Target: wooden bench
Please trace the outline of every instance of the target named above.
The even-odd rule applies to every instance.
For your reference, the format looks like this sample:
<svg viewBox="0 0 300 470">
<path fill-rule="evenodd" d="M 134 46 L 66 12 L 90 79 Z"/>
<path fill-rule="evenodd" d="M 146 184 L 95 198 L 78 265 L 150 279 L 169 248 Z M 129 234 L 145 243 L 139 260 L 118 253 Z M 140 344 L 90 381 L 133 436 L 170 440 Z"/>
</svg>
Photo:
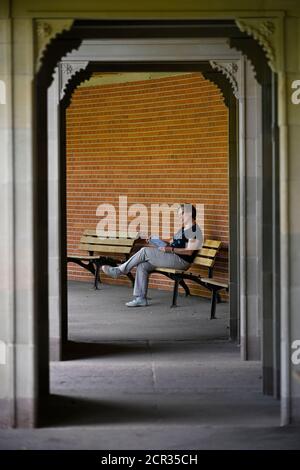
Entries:
<svg viewBox="0 0 300 470">
<path fill-rule="evenodd" d="M 98 237 L 95 230 L 86 229 L 80 239 L 79 249 L 87 252 L 87 255 L 77 254 L 79 255 L 67 255 L 67 263 L 72 262 L 88 270 L 94 277 L 94 288 L 98 290 L 98 283 L 101 282 L 100 275 L 100 270 L 101 266 L 107 264 L 113 266 L 125 261 L 133 254 L 135 242 L 137 238 L 137 233 L 135 238 L 130 238 L 120 232 L 118 238 L 110 237 L 111 238 Z M 131 273 L 127 273 L 128 277 L 134 286 L 134 278 Z"/>
<path fill-rule="evenodd" d="M 184 280 L 190 280 L 210 290 L 211 294 L 211 307 L 210 318 L 215 320 L 216 303 L 219 298 L 219 293 L 222 289 L 228 291 L 229 287 L 226 282 L 218 281 L 213 278 L 213 271 L 217 255 L 221 246 L 221 242 L 216 240 L 205 240 L 201 249 L 199 249 L 196 257 L 192 265 L 186 270 L 177 270 L 169 268 L 157 268 L 152 272 L 163 274 L 174 281 L 173 296 L 171 308 L 177 306 L 178 289 L 180 284 L 184 288 L 186 296 L 190 295 L 190 291 Z M 196 271 L 199 266 L 208 269 L 208 277 L 201 277 Z"/>
</svg>

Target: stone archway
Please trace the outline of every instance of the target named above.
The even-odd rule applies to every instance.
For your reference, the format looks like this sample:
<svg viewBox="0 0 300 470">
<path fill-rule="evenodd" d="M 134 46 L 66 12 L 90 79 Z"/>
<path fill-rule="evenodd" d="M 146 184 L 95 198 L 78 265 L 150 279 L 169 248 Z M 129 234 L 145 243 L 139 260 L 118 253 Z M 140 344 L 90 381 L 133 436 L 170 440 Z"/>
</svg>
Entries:
<svg viewBox="0 0 300 470">
<path fill-rule="evenodd" d="M 21 164 L 16 169 L 16 176 L 31 175 L 35 184 L 33 198 L 34 203 L 33 214 L 27 218 L 31 224 L 27 229 L 28 239 L 24 245 L 17 244 L 15 256 L 17 261 L 16 270 L 23 267 L 24 259 L 18 256 L 25 250 L 34 250 L 31 260 L 29 274 L 26 279 L 34 285 L 28 287 L 28 299 L 19 289 L 15 300 L 19 308 L 24 300 L 29 307 L 26 312 L 30 334 L 26 339 L 16 336 L 14 344 L 22 343 L 23 356 L 11 354 L 12 369 L 5 384 L 11 383 L 11 377 L 15 376 L 12 395 L 7 392 L 8 402 L 13 404 L 11 413 L 2 420 L 19 426 L 24 425 L 29 426 L 35 424 L 38 415 L 37 404 L 41 396 L 48 393 L 48 284 L 47 280 L 48 270 L 46 255 L 48 251 L 47 240 L 47 181 L 47 145 L 45 137 L 47 133 L 46 111 L 47 107 L 46 90 L 51 81 L 54 68 L 62 55 L 79 46 L 85 34 L 89 37 L 97 37 L 95 30 L 102 38 L 106 35 L 124 34 L 124 30 L 118 33 L 120 22 L 114 27 L 104 22 L 100 24 L 96 23 L 85 30 L 85 24 L 74 22 L 74 27 L 62 34 L 62 30 L 70 27 L 74 20 L 39 20 L 35 22 L 38 37 L 38 57 L 43 56 L 42 52 L 51 39 L 58 34 L 54 42 L 50 42 L 35 80 L 35 131 L 33 135 L 35 142 L 34 170 L 28 169 L 22 173 Z M 288 276 L 288 249 L 285 241 L 288 225 L 286 206 L 282 204 L 283 208 L 281 222 L 282 235 L 281 242 L 281 290 L 283 294 L 281 301 L 283 345 L 282 352 L 282 362 L 286 369 L 282 379 L 283 423 L 287 422 L 289 415 L 288 403 L 290 396 L 289 377 Z M 179 35 L 176 29 L 176 22 L 157 22 L 147 29 L 147 34 L 153 33 L 155 37 L 190 37 L 198 37 L 201 22 L 193 22 L 190 34 L 188 21 L 182 22 Z M 257 19 L 243 20 L 249 25 L 249 32 L 260 41 L 269 52 L 269 59 L 273 57 L 272 50 L 274 43 L 281 45 L 281 36 L 272 32 L 272 28 L 265 28 L 265 20 Z M 281 185 L 282 201 L 286 203 L 287 185 L 287 139 L 285 133 L 285 111 L 281 106 L 280 117 L 281 150 L 280 155 L 282 176 Z M 27 21 L 25 35 L 28 41 L 25 49 L 30 56 L 30 68 L 26 76 L 26 83 L 23 85 L 27 99 L 31 97 L 31 83 L 34 73 L 32 66 L 32 57 L 34 40 L 31 21 Z M 219 28 L 216 21 L 211 25 L 210 36 L 227 37 L 231 27 L 237 33 L 234 23 L 223 21 Z M 31 136 L 27 133 L 23 141 L 25 145 L 17 149 L 19 156 L 23 151 L 32 152 Z M 283 67 L 275 61 L 275 67 L 279 75 L 279 88 L 283 91 L 284 85 Z M 22 202 L 22 190 L 17 193 L 17 203 L 16 210 L 21 214 Z M 129 36 L 133 37 L 135 25 L 128 23 L 131 28 Z M 24 359 L 27 365 L 23 369 L 19 366 Z M 27 110 L 31 113 L 31 104 L 26 102 Z M 245 260 L 243 260 L 242 269 L 245 275 Z M 15 374 L 16 366 L 23 373 Z M 248 36 L 238 32 L 243 40 Z M 275 18 L 274 22 L 280 24 L 280 19 Z M 202 33 L 202 37 L 207 33 L 208 27 Z M 245 302 L 245 290 L 241 300 Z M 227 34 L 223 33 L 225 23 Z M 280 102 L 285 101 L 284 93 Z M 25 195 L 24 204 L 29 198 Z M 24 390 L 25 382 L 29 386 Z M 15 52 L 18 48 L 14 43 Z M 13 324 L 13 331 L 17 325 Z"/>
<path fill-rule="evenodd" d="M 54 255 L 54 265 L 50 267 L 50 280 L 54 286 L 57 279 L 57 272 L 61 273 L 60 284 L 57 283 L 56 301 L 50 311 L 50 343 L 51 359 L 60 360 L 63 356 L 63 346 L 67 341 L 67 323 L 66 272 L 66 233 L 65 224 L 66 220 L 65 193 L 65 117 L 66 109 L 70 103 L 73 92 L 83 81 L 87 81 L 91 76 L 93 72 L 111 72 L 115 73 L 120 70 L 136 72 L 149 71 L 154 72 L 163 70 L 170 72 L 182 69 L 183 73 L 190 71 L 199 71 L 207 79 L 217 85 L 223 95 L 226 106 L 230 109 L 229 138 L 230 152 L 230 189 L 232 205 L 237 207 L 237 158 L 236 113 L 237 109 L 235 93 L 237 93 L 226 76 L 217 70 L 208 62 L 188 63 L 183 64 L 172 63 L 158 64 L 154 63 L 148 64 L 132 64 L 128 62 L 104 64 L 86 61 L 80 62 L 73 60 L 69 56 L 67 60 L 61 64 L 56 76 L 56 83 L 63 70 L 68 69 L 68 80 L 60 78 L 59 82 L 54 85 L 50 100 L 52 110 L 49 120 L 53 121 L 51 135 L 54 129 L 60 128 L 60 132 L 55 132 L 56 140 L 62 143 L 56 147 L 56 154 L 51 143 L 51 157 L 54 167 L 60 173 L 60 177 L 54 172 L 54 177 L 49 179 L 54 181 L 54 187 L 49 194 L 49 199 L 57 201 L 57 214 L 60 210 L 60 236 L 57 230 L 57 225 L 51 224 L 48 236 L 56 241 L 56 247 L 60 242 L 60 253 Z M 238 308 L 237 273 L 235 268 L 237 261 L 237 254 L 234 248 L 231 258 L 231 304 L 230 335 L 231 339 L 236 340 L 238 336 Z M 231 210 L 231 238 L 237 239 L 237 210 Z M 60 201 L 56 200 L 59 192 L 62 196 Z M 59 113 L 55 108 L 59 106 Z M 59 127 L 57 120 L 59 114 Z M 55 163 L 55 158 L 60 161 Z M 59 190 L 55 184 L 59 185 Z"/>
<path fill-rule="evenodd" d="M 243 359 L 259 358 L 261 337 L 260 326 L 263 321 L 261 306 L 264 298 L 263 287 L 258 281 L 257 273 L 264 271 L 262 246 L 260 242 L 259 228 L 262 221 L 262 215 L 257 208 L 253 211 L 256 201 L 261 198 L 259 182 L 263 178 L 263 174 L 255 174 L 256 169 L 261 166 L 262 150 L 258 151 L 257 157 L 254 161 L 248 157 L 259 140 L 260 125 L 258 121 L 254 137 L 247 133 L 246 138 L 242 140 L 240 148 L 240 174 L 242 181 L 238 220 L 242 222 L 239 226 L 240 231 L 237 236 L 241 252 L 238 261 L 237 271 L 240 275 L 239 296 L 239 305 L 241 312 L 241 328 L 240 332 L 242 345 L 242 355 Z M 264 372 L 269 371 L 269 379 L 265 379 L 265 392 L 273 394 L 273 345 L 274 337 L 265 350 L 270 354 L 266 359 L 266 353 L 263 357 L 265 361 Z M 211 62 L 211 67 L 218 70 L 231 80 L 231 85 L 237 87 L 237 70 L 226 63 Z M 265 61 L 264 56 L 260 48 L 252 39 L 247 39 L 252 43 L 251 54 L 251 60 L 254 67 L 261 72 L 262 65 Z M 247 107 L 241 98 L 242 105 L 240 109 L 240 114 L 244 114 L 245 122 L 241 117 L 242 126 L 248 126 L 246 113 L 250 106 Z M 252 111 L 251 117 L 259 120 L 261 111 Z M 244 90 L 244 100 L 248 98 L 249 90 Z M 238 48 L 239 44 L 235 38 L 234 48 Z M 79 71 L 76 76 L 84 75 L 84 71 Z M 257 106 L 260 99 L 260 95 L 257 99 Z M 258 54 L 252 52 L 256 48 Z M 271 307 L 271 322 L 273 312 Z M 257 244 L 252 244 L 255 239 Z M 61 330 L 66 332 L 66 327 Z M 256 118 L 254 112 L 258 112 Z M 259 145 L 263 145 L 262 139 Z M 66 326 L 66 320 L 62 323 Z M 263 81 L 261 75 L 259 80 Z M 256 182 L 253 188 L 254 179 Z M 240 135 L 244 131 L 240 130 Z"/>
<path fill-rule="evenodd" d="M 247 264 L 250 258 L 262 262 L 262 247 L 257 246 L 257 251 L 253 252 L 253 237 L 248 235 L 248 247 L 247 244 L 247 231 L 251 234 L 251 224 L 256 227 L 256 233 L 254 237 L 259 245 L 259 235 L 258 231 L 261 223 L 262 223 L 261 214 L 255 211 L 251 213 L 251 208 L 257 199 L 263 196 L 258 196 L 259 186 L 251 189 L 251 178 L 253 181 L 253 175 L 246 166 L 245 160 L 241 176 L 245 179 L 241 188 L 243 192 L 241 196 L 239 209 L 243 208 L 246 203 L 246 197 L 244 192 L 248 186 L 248 190 L 247 195 L 248 205 L 242 213 L 232 210 L 237 220 L 241 214 L 242 223 L 239 227 L 240 232 L 232 235 L 240 244 L 242 256 L 236 257 L 231 272 L 235 270 L 234 276 L 232 279 L 231 286 L 237 294 L 239 288 L 245 290 L 239 294 L 239 304 L 244 310 L 241 321 L 242 351 L 242 356 L 244 359 L 259 358 L 260 342 L 260 333 L 255 333 L 262 319 L 256 317 L 259 313 L 260 307 L 263 297 L 262 287 L 257 284 L 257 276 L 253 276 L 253 268 L 259 271 L 263 269 L 262 264 L 252 267 L 252 274 L 249 275 L 247 280 Z M 240 58 L 232 61 L 228 56 L 222 60 L 211 60 L 210 65 L 210 69 L 205 71 L 206 76 L 220 86 L 222 81 L 222 77 L 229 82 L 234 93 L 241 101 L 240 111 L 241 127 L 245 125 L 244 117 L 246 107 L 245 100 L 249 90 L 242 91 L 242 87 L 246 85 L 243 81 L 243 75 L 247 76 L 248 83 L 250 79 L 252 67 L 255 67 L 261 83 L 264 83 L 264 73 L 262 70 L 262 66 L 265 61 L 264 54 L 259 46 L 252 40 L 250 40 L 251 46 L 251 66 L 249 62 L 247 66 L 248 73 L 246 74 L 244 65 Z M 90 69 L 85 73 L 84 68 L 91 57 L 76 56 L 72 66 L 75 72 L 74 77 L 70 79 L 67 95 L 70 94 L 74 85 L 88 74 Z M 266 378 L 264 389 L 266 393 L 273 394 L 273 337 L 266 350 L 269 354 L 269 357 L 263 356 L 266 362 L 265 367 L 265 371 L 270 371 L 269 378 Z M 240 145 L 240 156 L 243 155 L 242 159 L 245 159 L 245 144 L 242 137 Z M 239 321 L 238 315 L 233 315 L 231 320 L 233 331 Z M 237 39 L 231 39 L 235 48 L 245 50 L 245 44 L 240 46 Z M 242 276 L 244 284 L 238 285 L 236 281 L 238 274 L 244 272 Z M 250 155 L 251 149 L 251 143 L 253 140 L 253 146 L 257 137 L 250 137 L 250 146 L 247 151 Z M 106 63 L 107 67 L 116 67 L 116 62 Z M 253 115 L 251 117 L 260 120 L 260 109 L 257 116 Z M 236 175 L 233 187 L 236 186 L 238 177 Z M 253 295 L 245 294 L 247 288 Z M 231 225 L 237 229 L 238 225 L 233 222 Z M 253 165 L 261 165 L 257 159 Z M 128 68 L 128 63 L 123 63 L 123 67 Z M 70 60 L 69 65 L 72 68 L 71 56 L 69 55 Z M 232 142 L 232 152 L 236 143 Z M 249 249 L 252 250 L 252 255 L 249 257 Z M 253 96 L 249 100 L 248 106 L 250 109 L 250 103 Z M 260 132 L 259 123 L 256 132 Z M 237 310 L 240 306 L 236 305 L 233 307 Z M 260 180 L 262 175 L 256 175 Z M 138 42 L 137 40 L 134 47 L 137 47 Z M 242 128 L 239 135 L 243 134 Z M 192 65 L 185 65 L 192 68 Z M 256 100 L 260 100 L 260 95 Z M 266 240 L 270 241 L 266 235 Z M 201 55 L 198 51 L 200 60 Z M 262 155 L 258 156 L 261 160 Z M 248 227 L 245 225 L 247 220 Z M 215 69 L 216 73 L 212 74 Z M 254 76 L 250 80 L 254 80 Z M 252 312 L 256 312 L 254 316 Z"/>
</svg>

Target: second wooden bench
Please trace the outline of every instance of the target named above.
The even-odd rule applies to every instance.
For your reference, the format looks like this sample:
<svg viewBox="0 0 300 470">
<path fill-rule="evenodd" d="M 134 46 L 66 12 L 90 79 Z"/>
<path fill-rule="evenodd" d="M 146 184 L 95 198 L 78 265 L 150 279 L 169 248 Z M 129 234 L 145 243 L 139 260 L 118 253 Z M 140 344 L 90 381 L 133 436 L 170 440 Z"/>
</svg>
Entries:
<svg viewBox="0 0 300 470">
<path fill-rule="evenodd" d="M 98 284 L 100 280 L 100 272 L 101 266 L 107 264 L 113 266 L 125 261 L 134 253 L 134 246 L 137 239 L 137 235 L 135 238 L 129 238 L 126 234 L 119 233 L 117 237 L 99 237 L 94 229 L 86 229 L 83 233 L 80 239 L 79 250 L 85 251 L 88 254 L 71 254 L 67 256 L 67 263 L 72 262 L 88 270 L 94 277 L 94 288 L 98 290 Z M 128 277 L 134 286 L 134 278 L 131 273 L 127 273 Z"/>
</svg>

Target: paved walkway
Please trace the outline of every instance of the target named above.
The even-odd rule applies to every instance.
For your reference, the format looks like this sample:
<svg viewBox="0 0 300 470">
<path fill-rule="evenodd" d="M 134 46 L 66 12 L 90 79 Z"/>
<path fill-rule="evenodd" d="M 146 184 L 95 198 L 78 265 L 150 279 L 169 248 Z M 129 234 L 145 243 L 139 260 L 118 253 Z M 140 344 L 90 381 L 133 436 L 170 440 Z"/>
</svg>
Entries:
<svg viewBox="0 0 300 470">
<path fill-rule="evenodd" d="M 292 427 L 279 428 L 279 403 L 272 398 L 263 396 L 261 392 L 262 383 L 260 364 L 256 362 L 240 362 L 238 346 L 228 341 L 228 304 L 217 304 L 217 320 L 209 321 L 209 301 L 197 297 L 185 298 L 180 296 L 178 309 L 170 309 L 170 292 L 150 291 L 151 305 L 144 308 L 129 309 L 124 304 L 131 296 L 131 288 L 103 284 L 98 292 L 92 291 L 87 283 L 71 282 L 69 286 L 69 302 L 70 342 L 69 361 L 51 364 L 51 397 L 48 420 L 43 428 L 36 430 L 0 430 L 0 448 L 11 449 L 244 449 L 300 449 L 300 430 Z"/>
</svg>

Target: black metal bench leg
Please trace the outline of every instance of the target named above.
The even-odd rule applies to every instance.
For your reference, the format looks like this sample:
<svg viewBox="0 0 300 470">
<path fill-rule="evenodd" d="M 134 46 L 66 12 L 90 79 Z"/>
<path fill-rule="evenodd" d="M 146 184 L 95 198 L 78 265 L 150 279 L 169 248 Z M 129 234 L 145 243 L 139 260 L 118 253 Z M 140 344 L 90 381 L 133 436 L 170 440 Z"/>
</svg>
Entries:
<svg viewBox="0 0 300 470">
<path fill-rule="evenodd" d="M 100 265 L 101 267 L 100 263 L 96 263 L 95 269 L 95 273 L 94 286 L 95 290 L 98 290 L 99 275 L 100 271 Z"/>
<path fill-rule="evenodd" d="M 177 279 L 174 279 L 174 283 L 173 294 L 172 304 L 171 307 L 176 307 L 177 305 L 178 289 L 179 283 L 179 279 L 175 278 Z"/>
<path fill-rule="evenodd" d="M 210 318 L 211 320 L 216 318 L 215 314 L 216 308 L 217 296 L 217 292 L 214 288 L 212 291 L 211 298 L 211 313 Z"/>
<path fill-rule="evenodd" d="M 179 281 L 179 283 L 183 288 L 185 290 L 185 294 L 186 296 L 190 296 L 191 294 L 190 295 L 190 290 L 189 288 L 183 279 Z"/>
<path fill-rule="evenodd" d="M 98 280 L 98 284 L 101 284 L 102 283 L 101 276 L 101 265 L 100 263 L 98 271 L 98 275 L 97 280 Z"/>
</svg>

